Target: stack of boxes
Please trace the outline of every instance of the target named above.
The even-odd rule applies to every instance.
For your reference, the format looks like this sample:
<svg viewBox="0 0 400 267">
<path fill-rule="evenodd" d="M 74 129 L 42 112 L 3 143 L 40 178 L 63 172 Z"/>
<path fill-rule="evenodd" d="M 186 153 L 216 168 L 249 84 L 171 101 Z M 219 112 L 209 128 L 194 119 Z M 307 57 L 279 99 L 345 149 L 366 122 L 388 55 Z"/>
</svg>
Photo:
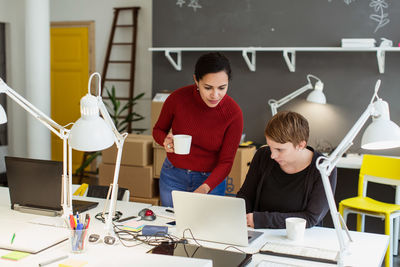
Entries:
<svg viewBox="0 0 400 267">
<path fill-rule="evenodd" d="M 143 135 L 129 134 L 124 143 L 119 175 L 118 184 L 120 188 L 127 188 L 130 192 L 130 201 L 147 203 L 155 205 L 159 205 L 159 199 L 158 180 L 154 180 L 153 171 L 153 140 L 151 135 Z M 116 145 L 102 152 L 102 162 L 99 167 L 99 184 L 107 186 L 113 182 L 113 177 L 115 169 L 115 164 L 117 153 Z"/>
</svg>

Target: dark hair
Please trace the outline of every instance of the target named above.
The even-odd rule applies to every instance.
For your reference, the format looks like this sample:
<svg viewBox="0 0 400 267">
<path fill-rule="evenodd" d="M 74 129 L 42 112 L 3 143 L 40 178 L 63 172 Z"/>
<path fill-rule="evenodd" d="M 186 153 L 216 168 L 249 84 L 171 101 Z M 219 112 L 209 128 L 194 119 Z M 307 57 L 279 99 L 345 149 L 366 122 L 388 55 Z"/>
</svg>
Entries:
<svg viewBox="0 0 400 267">
<path fill-rule="evenodd" d="M 195 68 L 194 74 L 197 81 L 198 81 L 204 76 L 209 73 L 216 73 L 221 71 L 225 71 L 228 76 L 229 81 L 231 78 L 231 67 L 229 61 L 225 56 L 218 52 L 213 52 L 211 53 L 203 54 L 197 61 Z"/>
<path fill-rule="evenodd" d="M 303 141 L 308 142 L 309 134 L 309 125 L 307 120 L 303 116 L 298 113 L 289 111 L 281 111 L 274 115 L 268 123 L 265 130 L 265 134 L 267 138 L 270 138 L 276 142 L 283 144 L 289 142 L 291 142 L 294 146 L 298 145 Z"/>
</svg>

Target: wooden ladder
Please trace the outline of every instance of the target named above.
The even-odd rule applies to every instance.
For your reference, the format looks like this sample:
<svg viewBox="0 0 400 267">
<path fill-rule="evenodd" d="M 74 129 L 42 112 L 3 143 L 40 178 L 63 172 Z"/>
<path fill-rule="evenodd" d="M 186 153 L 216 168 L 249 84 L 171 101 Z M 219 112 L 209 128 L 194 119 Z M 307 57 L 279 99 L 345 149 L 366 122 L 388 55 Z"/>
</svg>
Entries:
<svg viewBox="0 0 400 267">
<path fill-rule="evenodd" d="M 137 40 L 137 31 L 138 29 L 137 18 L 140 7 L 119 7 L 114 9 L 114 17 L 105 58 L 102 76 L 103 77 L 101 86 L 103 95 L 105 83 L 109 84 L 111 82 L 119 82 L 128 83 L 128 95 L 124 97 L 117 96 L 116 99 L 128 101 L 134 97 L 134 86 L 135 68 L 135 64 Z M 109 69 L 109 64 L 122 64 L 130 66 L 129 73 L 129 78 L 113 77 L 108 77 L 107 73 Z M 125 59 L 110 59 L 111 51 L 114 46 L 131 46 L 131 55 L 129 60 Z M 114 42 L 117 27 L 118 29 L 126 28 L 132 28 L 132 42 Z M 132 24 L 118 24 L 118 20 L 119 16 L 122 11 L 132 11 Z M 127 128 L 128 133 L 132 133 L 132 122 L 129 120 Z M 132 113 L 133 106 L 129 105 L 128 114 Z M 110 99 L 107 97 L 102 97 L 105 99 Z"/>
</svg>

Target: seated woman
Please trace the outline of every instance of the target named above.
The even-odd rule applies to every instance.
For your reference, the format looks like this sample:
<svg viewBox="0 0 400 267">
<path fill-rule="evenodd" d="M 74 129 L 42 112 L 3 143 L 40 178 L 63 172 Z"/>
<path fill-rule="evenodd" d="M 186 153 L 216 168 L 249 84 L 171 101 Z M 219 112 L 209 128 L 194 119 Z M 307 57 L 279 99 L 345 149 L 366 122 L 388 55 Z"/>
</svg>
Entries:
<svg viewBox="0 0 400 267">
<path fill-rule="evenodd" d="M 266 141 L 268 146 L 261 147 L 256 153 L 252 161 L 244 183 L 236 196 L 246 200 L 247 225 L 254 228 L 285 228 L 285 219 L 289 217 L 301 217 L 307 221 L 306 227 L 311 227 L 320 223 L 326 214 L 329 208 L 319 170 L 316 167 L 316 161 L 320 154 L 307 145 L 309 134 L 309 128 L 307 120 L 299 113 L 284 111 L 276 114 L 268 123 L 265 130 Z M 334 169 L 329 178 L 334 193 L 336 185 L 336 169 Z"/>
</svg>

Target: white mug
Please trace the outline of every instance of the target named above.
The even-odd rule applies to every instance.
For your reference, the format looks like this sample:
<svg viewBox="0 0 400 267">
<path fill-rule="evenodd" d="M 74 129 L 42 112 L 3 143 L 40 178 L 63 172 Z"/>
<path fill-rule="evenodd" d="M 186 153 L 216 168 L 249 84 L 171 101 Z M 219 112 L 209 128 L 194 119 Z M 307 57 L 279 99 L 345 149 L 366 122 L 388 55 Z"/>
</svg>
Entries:
<svg viewBox="0 0 400 267">
<path fill-rule="evenodd" d="M 174 148 L 174 153 L 176 154 L 185 155 L 190 153 L 190 151 L 192 136 L 188 135 L 178 134 L 180 135 L 175 135 L 173 136 Z"/>
<path fill-rule="evenodd" d="M 287 217 L 285 221 L 286 225 L 286 230 L 288 239 L 295 241 L 299 241 L 303 239 L 306 225 L 306 220 L 302 218 L 294 217 L 289 217 L 288 219 Z"/>
</svg>

